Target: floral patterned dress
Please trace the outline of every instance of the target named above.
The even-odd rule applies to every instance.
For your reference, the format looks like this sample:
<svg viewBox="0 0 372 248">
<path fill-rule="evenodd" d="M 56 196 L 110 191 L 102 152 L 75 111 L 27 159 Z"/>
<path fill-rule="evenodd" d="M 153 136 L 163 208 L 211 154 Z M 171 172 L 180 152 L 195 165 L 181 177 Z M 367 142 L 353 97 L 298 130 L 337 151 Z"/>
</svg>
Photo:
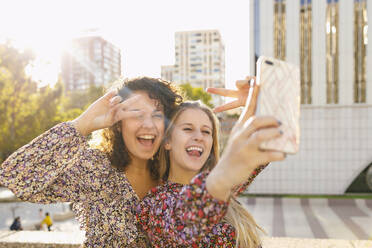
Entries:
<svg viewBox="0 0 372 248">
<path fill-rule="evenodd" d="M 205 182 L 208 172 L 203 172 L 194 177 L 189 185 L 185 185 L 169 182 L 154 188 L 146 195 L 137 208 L 137 218 L 143 229 L 147 234 L 152 245 L 157 248 L 176 247 L 235 247 L 236 243 L 236 236 L 234 227 L 223 220 L 228 207 L 228 202 L 218 200 L 208 193 Z M 246 182 L 237 188 L 236 194 L 243 191 L 267 165 L 258 167 Z"/>
<path fill-rule="evenodd" d="M 90 148 L 85 137 L 81 136 L 69 122 L 59 124 L 52 128 L 12 154 L 0 167 L 0 184 L 9 188 L 19 198 L 25 201 L 37 203 L 72 202 L 74 211 L 82 227 L 86 233 L 85 247 L 149 247 L 148 241 L 145 234 L 139 230 L 135 214 L 135 207 L 139 204 L 139 200 L 124 173 L 120 172 L 113 167 L 105 154 L 95 149 Z"/>
</svg>

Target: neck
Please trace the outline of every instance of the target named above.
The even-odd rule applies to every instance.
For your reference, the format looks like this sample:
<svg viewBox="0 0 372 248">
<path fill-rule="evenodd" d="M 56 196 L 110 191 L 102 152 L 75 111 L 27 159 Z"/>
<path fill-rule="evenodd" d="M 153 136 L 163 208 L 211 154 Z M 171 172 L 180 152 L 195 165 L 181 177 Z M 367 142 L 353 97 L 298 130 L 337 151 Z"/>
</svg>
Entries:
<svg viewBox="0 0 372 248">
<path fill-rule="evenodd" d="M 127 174 L 128 172 L 131 173 L 140 174 L 149 173 L 147 166 L 147 161 L 149 160 L 146 160 L 135 158 L 132 157 L 131 162 L 127 167 L 126 172 Z"/>
<path fill-rule="evenodd" d="M 189 170 L 175 169 L 172 168 L 176 167 L 171 165 L 168 179 L 169 181 L 185 185 L 190 184 L 191 179 L 196 175 L 197 175 L 198 172 L 193 171 Z"/>
</svg>

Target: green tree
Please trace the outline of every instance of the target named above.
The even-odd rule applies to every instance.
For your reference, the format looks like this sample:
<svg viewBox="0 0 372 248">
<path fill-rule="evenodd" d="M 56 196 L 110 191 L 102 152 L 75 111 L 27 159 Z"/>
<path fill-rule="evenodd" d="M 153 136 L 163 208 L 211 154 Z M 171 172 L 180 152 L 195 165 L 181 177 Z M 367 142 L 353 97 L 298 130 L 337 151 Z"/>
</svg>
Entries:
<svg viewBox="0 0 372 248">
<path fill-rule="evenodd" d="M 96 100 L 103 95 L 104 90 L 103 87 L 92 85 L 86 90 L 74 91 L 66 92 L 64 105 L 65 110 L 75 109 L 79 109 L 84 110 L 92 103 Z"/>
<path fill-rule="evenodd" d="M 102 95 L 103 91 L 102 87 L 91 86 L 87 91 L 68 92 L 66 94 L 62 82 L 60 78 L 53 88 L 47 86 L 40 88 L 36 82 L 26 75 L 25 68 L 34 60 L 34 55 L 29 51 L 19 51 L 13 47 L 8 43 L 4 44 L 0 44 L 0 163 L 13 152 L 20 147 L 58 123 L 73 119 L 80 115 L 88 106 Z"/>
<path fill-rule="evenodd" d="M 201 100 L 203 103 L 212 108 L 214 107 L 212 103 L 211 102 L 212 98 L 210 94 L 206 92 L 200 87 L 192 87 L 189 82 L 185 84 L 181 84 L 180 87 L 184 94 L 187 100 Z"/>
<path fill-rule="evenodd" d="M 62 89 L 60 85 L 52 89 L 49 86 L 39 89 L 37 83 L 25 74 L 25 69 L 34 58 L 33 54 L 29 51 L 20 52 L 8 43 L 4 44 L 0 44 L 0 162 L 21 146 L 25 144 L 38 135 L 55 124 L 57 118 L 55 118 L 62 94 Z"/>
</svg>

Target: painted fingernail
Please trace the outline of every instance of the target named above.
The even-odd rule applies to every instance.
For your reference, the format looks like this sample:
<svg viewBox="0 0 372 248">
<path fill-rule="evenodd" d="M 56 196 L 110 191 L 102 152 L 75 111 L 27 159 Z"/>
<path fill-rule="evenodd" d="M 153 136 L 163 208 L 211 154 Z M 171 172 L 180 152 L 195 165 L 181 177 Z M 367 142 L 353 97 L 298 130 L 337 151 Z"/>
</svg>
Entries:
<svg viewBox="0 0 372 248">
<path fill-rule="evenodd" d="M 283 131 L 281 130 L 279 131 L 280 135 L 283 135 Z"/>
<path fill-rule="evenodd" d="M 282 125 L 282 122 L 278 120 L 278 122 L 277 120 L 278 125 Z"/>
</svg>

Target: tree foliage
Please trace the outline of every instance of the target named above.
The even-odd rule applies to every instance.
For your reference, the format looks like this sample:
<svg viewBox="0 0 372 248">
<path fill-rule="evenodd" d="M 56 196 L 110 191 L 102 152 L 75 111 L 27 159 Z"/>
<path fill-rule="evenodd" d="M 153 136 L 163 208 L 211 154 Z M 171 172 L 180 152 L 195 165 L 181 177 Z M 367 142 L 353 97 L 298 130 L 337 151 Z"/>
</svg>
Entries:
<svg viewBox="0 0 372 248">
<path fill-rule="evenodd" d="M 58 123 L 76 118 L 84 109 L 88 105 L 100 96 L 102 89 L 96 87 L 92 87 L 86 92 L 82 92 L 70 94 L 65 94 L 62 82 L 59 80 L 53 88 L 47 86 L 39 88 L 37 82 L 33 81 L 31 77 L 27 76 L 24 69 L 33 61 L 34 55 L 29 51 L 19 51 L 13 47 L 8 43 L 4 44 L 0 44 L 0 163 L 13 152 L 20 147 Z"/>
<path fill-rule="evenodd" d="M 88 106 L 103 94 L 103 88 L 92 86 L 87 90 L 83 91 L 65 92 L 62 81 L 58 80 L 54 87 L 47 86 L 40 88 L 37 83 L 24 72 L 27 67 L 33 60 L 35 55 L 30 51 L 19 51 L 13 47 L 10 43 L 0 44 L 0 163 L 18 148 L 26 144 L 39 135 L 58 123 L 73 119 L 80 115 Z M 211 101 L 212 97 L 201 88 L 194 88 L 189 83 L 181 85 L 181 88 L 184 92 L 185 98 L 191 100 L 200 100 L 209 107 L 213 107 Z"/>
<path fill-rule="evenodd" d="M 183 92 L 184 93 L 187 100 L 200 100 L 205 104 L 210 107 L 213 108 L 213 104 L 211 102 L 212 98 L 210 94 L 204 91 L 202 88 L 198 87 L 192 87 L 189 82 L 185 84 L 181 84 L 180 87 Z"/>
</svg>

